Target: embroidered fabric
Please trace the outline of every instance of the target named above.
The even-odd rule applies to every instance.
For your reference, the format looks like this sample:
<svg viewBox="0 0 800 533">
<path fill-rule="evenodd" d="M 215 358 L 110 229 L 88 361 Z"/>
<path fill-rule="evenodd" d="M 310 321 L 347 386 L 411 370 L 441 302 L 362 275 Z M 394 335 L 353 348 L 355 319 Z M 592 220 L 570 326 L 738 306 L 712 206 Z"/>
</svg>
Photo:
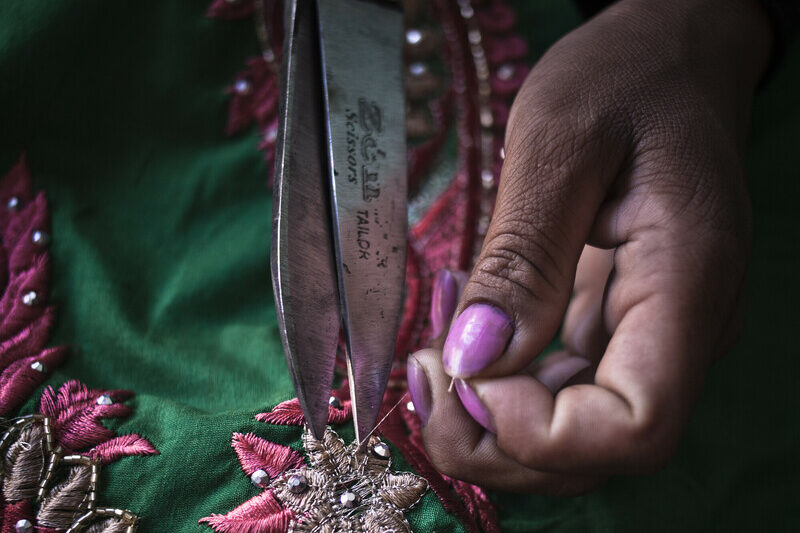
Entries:
<svg viewBox="0 0 800 533">
<path fill-rule="evenodd" d="M 127 456 L 157 454 L 155 447 L 143 437 L 133 434 L 119 436 L 102 424 L 101 419 L 128 416 L 132 410 L 122 402 L 134 396 L 131 391 L 91 389 L 75 380 L 64 383 L 57 391 L 48 386 L 43 393 L 38 413 L 2 421 L 5 430 L 0 441 L 0 483 L 2 487 L 0 514 L 1 532 L 21 531 L 17 526 L 21 521 L 44 532 L 134 533 L 139 518 L 131 511 L 97 506 L 98 481 L 102 466 Z M 0 415 L 12 413 L 66 356 L 66 347 L 45 348 L 54 318 L 54 307 L 43 305 L 47 297 L 50 271 L 47 250 L 50 228 L 46 197 L 41 193 L 34 198 L 25 154 L 0 183 L 0 229 L 3 239 L 0 248 L 0 273 L 7 282 L 0 304 Z"/>
<path fill-rule="evenodd" d="M 513 33 L 517 15 L 505 1 L 439 0 L 424 2 L 404 1 L 407 28 L 406 59 L 407 120 L 411 233 L 408 254 L 405 310 L 398 337 L 396 366 L 391 375 L 381 416 L 406 393 L 405 355 L 426 344 L 430 334 L 427 317 L 432 278 L 439 269 L 467 269 L 481 245 L 491 213 L 501 162 L 502 139 L 512 99 L 528 72 L 525 62 L 528 50 L 525 41 Z M 261 145 L 271 171 L 274 142 L 273 129 L 277 88 L 276 69 L 270 68 L 280 47 L 281 19 L 274 16 L 276 1 L 241 0 L 235 8 L 214 1 L 207 16 L 228 20 L 256 14 L 256 25 L 267 29 L 259 35 L 263 56 L 248 60 L 248 70 L 239 76 L 229 92 L 233 94 L 229 110 L 229 135 L 254 122 L 264 136 Z M 425 477 L 447 511 L 458 517 L 469 531 L 498 532 L 496 509 L 486 493 L 479 487 L 441 475 L 431 465 L 423 448 L 417 416 L 405 405 L 388 416 L 378 430 L 398 447 L 406 460 Z M 256 417 L 262 422 L 285 425 L 303 425 L 303 415 L 296 400 L 290 400 Z M 453 171 L 439 169 L 447 139 L 454 134 L 459 145 Z M 350 420 L 349 402 L 343 401 L 341 409 L 330 407 L 329 422 L 338 424 Z M 214 521 L 203 519 L 218 531 L 237 531 L 221 518 Z M 234 518 L 231 513 L 225 516 L 237 521 L 245 509 Z M 347 393 L 341 389 L 337 393 L 342 400 Z M 274 522 L 275 531 L 287 531 Z M 250 518 L 255 508 L 245 510 Z M 343 361 L 339 370 L 345 374 Z"/>
</svg>

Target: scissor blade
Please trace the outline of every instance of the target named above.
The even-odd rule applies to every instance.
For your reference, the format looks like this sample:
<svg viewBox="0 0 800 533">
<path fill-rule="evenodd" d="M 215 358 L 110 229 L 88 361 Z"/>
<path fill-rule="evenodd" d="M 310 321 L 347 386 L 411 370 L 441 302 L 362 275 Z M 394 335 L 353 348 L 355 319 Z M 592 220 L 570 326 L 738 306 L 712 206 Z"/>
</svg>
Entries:
<svg viewBox="0 0 800 533">
<path fill-rule="evenodd" d="M 277 143 L 272 238 L 272 278 L 282 342 L 297 396 L 309 426 L 316 438 L 322 439 L 325 429 L 340 325 L 337 283 L 331 229 L 331 205 L 324 123 L 320 52 L 314 0 L 287 2 L 285 52 L 282 68 L 282 95 Z"/>
<path fill-rule="evenodd" d="M 407 238 L 405 115 L 403 84 L 403 16 L 397 3 L 356 0 L 317 0 L 324 70 L 325 98 L 329 121 L 329 142 L 334 210 L 334 228 L 340 299 L 347 346 L 349 378 L 357 438 L 361 442 L 374 427 L 391 368 L 403 301 Z"/>
</svg>

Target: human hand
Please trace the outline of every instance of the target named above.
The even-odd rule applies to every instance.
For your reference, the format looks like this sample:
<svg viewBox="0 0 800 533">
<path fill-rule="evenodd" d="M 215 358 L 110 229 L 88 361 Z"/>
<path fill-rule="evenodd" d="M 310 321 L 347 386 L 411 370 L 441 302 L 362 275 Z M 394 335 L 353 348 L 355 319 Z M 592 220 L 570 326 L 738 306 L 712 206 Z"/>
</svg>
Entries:
<svg viewBox="0 0 800 533">
<path fill-rule="evenodd" d="M 673 452 L 710 366 L 736 338 L 742 317 L 742 292 L 751 236 L 751 220 L 742 164 L 752 94 L 769 58 L 770 38 L 767 20 L 755 0 L 683 0 L 672 2 L 622 0 L 556 43 L 534 67 L 516 99 L 509 120 L 497 206 L 480 256 L 458 299 L 459 289 L 437 290 L 439 329 L 449 324 L 447 307 L 456 313 L 441 351 L 431 347 L 409 359 L 409 389 L 424 425 L 423 437 L 430 459 L 445 474 L 495 488 L 565 494 L 587 491 L 607 475 L 650 472 L 663 466 Z M 533 362 L 559 330 L 567 350 L 546 363 Z M 459 395 L 447 391 L 452 376 Z"/>
</svg>

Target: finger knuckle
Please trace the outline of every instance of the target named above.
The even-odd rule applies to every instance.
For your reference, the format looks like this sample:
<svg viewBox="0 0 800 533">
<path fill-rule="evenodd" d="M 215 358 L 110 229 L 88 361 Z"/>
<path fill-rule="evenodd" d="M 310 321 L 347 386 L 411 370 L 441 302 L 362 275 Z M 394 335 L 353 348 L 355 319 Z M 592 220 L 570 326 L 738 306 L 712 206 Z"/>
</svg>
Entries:
<svg viewBox="0 0 800 533">
<path fill-rule="evenodd" d="M 557 292 L 563 281 L 563 277 L 559 270 L 559 259 L 551 247 L 541 244 L 541 240 L 547 238 L 531 229 L 512 228 L 514 231 L 504 230 L 492 236 L 475 268 L 470 282 L 504 294 L 520 295 L 522 299 L 540 301 L 548 299 Z"/>
</svg>

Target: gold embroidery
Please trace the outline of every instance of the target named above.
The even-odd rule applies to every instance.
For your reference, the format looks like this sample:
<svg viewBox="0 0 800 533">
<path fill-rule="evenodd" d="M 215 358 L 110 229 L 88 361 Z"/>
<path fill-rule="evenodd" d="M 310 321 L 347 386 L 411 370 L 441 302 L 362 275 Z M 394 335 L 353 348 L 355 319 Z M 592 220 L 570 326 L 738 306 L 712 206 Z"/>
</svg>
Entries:
<svg viewBox="0 0 800 533">
<path fill-rule="evenodd" d="M 50 419 L 43 415 L 29 415 L 16 420 L 0 439 L 0 455 L 3 459 L 0 475 L 4 500 L 11 502 L 29 499 L 38 501 L 36 520 L 39 526 L 65 530 L 69 533 L 134 533 L 139 517 L 127 510 L 96 507 L 96 491 L 99 478 L 100 462 L 85 455 L 64 455 L 60 447 L 54 447 Z"/>
<path fill-rule="evenodd" d="M 274 495 L 287 508 L 295 512 L 296 516 L 289 526 L 289 532 L 327 533 L 350 532 L 362 533 L 385 532 L 410 532 L 410 527 L 403 514 L 421 499 L 428 487 L 425 479 L 408 472 L 395 473 L 390 470 L 391 458 L 386 446 L 374 435 L 361 451 L 355 443 L 346 445 L 332 429 L 328 428 L 322 440 L 318 441 L 307 431 L 303 436 L 303 443 L 311 465 L 288 471 L 270 484 Z M 302 489 L 296 486 L 298 479 L 302 480 Z"/>
</svg>

